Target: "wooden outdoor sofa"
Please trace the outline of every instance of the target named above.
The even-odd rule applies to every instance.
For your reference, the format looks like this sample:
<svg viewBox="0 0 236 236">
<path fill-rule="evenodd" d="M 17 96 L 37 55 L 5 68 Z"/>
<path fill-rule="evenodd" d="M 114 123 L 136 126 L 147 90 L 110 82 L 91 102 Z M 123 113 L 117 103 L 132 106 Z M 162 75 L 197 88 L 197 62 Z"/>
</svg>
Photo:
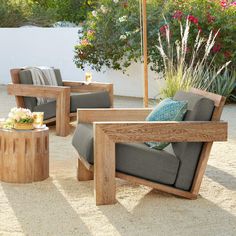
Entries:
<svg viewBox="0 0 236 236">
<path fill-rule="evenodd" d="M 70 132 L 69 122 L 75 120 L 76 120 L 76 112 L 77 108 L 106 108 L 113 107 L 113 84 L 107 83 L 100 83 L 94 82 L 87 84 L 83 82 L 63 81 L 61 77 L 60 70 L 55 69 L 56 78 L 59 86 L 53 86 L 33 85 L 32 77 L 30 71 L 26 69 L 21 69 L 17 68 L 10 71 L 12 79 L 12 84 L 8 84 L 7 90 L 9 94 L 15 96 L 17 107 L 27 108 L 33 111 L 40 111 L 44 112 L 45 124 L 56 123 L 56 133 L 60 136 L 67 136 Z M 56 100 L 37 106 L 37 102 L 36 97 L 51 98 Z M 75 95 L 71 95 L 71 93 L 78 93 Z"/>
<path fill-rule="evenodd" d="M 106 109 L 98 110 L 78 109 L 78 125 L 73 138 L 72 143 L 79 155 L 78 164 L 78 180 L 83 181 L 95 179 L 94 185 L 97 205 L 112 204 L 116 203 L 116 186 L 115 177 L 120 178 L 131 182 L 148 186 L 152 188 L 186 198 L 191 199 L 197 198 L 212 146 L 214 141 L 227 141 L 227 123 L 220 121 L 222 110 L 225 102 L 225 98 L 218 95 L 195 89 L 191 89 L 189 93 L 178 91 L 174 98 L 175 100 L 188 100 L 188 109 L 183 122 L 149 122 L 143 121 L 152 109 Z M 167 148 L 161 151 L 150 148 L 143 143 L 149 141 L 166 141 L 172 143 Z"/>
</svg>

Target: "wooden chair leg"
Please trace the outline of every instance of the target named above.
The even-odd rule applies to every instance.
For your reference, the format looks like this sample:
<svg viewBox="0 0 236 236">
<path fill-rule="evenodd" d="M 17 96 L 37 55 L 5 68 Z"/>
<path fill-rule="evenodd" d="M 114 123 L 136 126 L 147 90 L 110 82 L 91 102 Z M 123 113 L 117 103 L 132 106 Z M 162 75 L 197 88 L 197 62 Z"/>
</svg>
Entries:
<svg viewBox="0 0 236 236">
<path fill-rule="evenodd" d="M 94 173 L 95 181 L 94 185 L 95 191 L 96 205 L 108 205 L 116 203 L 116 193 L 115 170 L 115 143 L 106 135 L 104 133 L 101 128 L 95 126 L 95 153 Z"/>
<path fill-rule="evenodd" d="M 59 93 L 61 94 L 57 97 L 56 106 L 56 134 L 59 136 L 65 137 L 66 136 L 70 133 L 70 129 L 69 125 L 70 119 L 69 115 L 70 113 L 70 90 L 69 88 L 66 90 L 62 92 L 64 93 Z"/>
<path fill-rule="evenodd" d="M 86 181 L 93 180 L 94 176 L 93 172 L 88 170 L 80 160 L 79 158 L 78 161 L 77 176 L 77 180 L 80 181 Z"/>
</svg>

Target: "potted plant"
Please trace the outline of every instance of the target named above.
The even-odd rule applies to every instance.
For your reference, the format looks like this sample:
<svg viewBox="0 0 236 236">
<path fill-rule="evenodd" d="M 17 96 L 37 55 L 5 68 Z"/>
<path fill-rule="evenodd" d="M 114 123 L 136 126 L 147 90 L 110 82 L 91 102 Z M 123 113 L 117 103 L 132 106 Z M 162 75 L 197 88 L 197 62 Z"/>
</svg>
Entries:
<svg viewBox="0 0 236 236">
<path fill-rule="evenodd" d="M 34 123 L 33 113 L 28 109 L 20 108 L 12 108 L 8 116 L 8 121 L 11 121 L 12 123 L 13 128 L 17 129 L 18 130 L 29 130 L 34 129 L 33 123 Z"/>
</svg>

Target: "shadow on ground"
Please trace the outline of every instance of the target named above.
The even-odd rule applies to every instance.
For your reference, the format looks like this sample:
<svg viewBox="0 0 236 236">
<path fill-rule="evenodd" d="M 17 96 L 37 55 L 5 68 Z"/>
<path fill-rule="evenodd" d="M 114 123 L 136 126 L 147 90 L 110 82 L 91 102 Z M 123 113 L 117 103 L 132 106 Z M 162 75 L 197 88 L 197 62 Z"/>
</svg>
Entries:
<svg viewBox="0 0 236 236">
<path fill-rule="evenodd" d="M 207 177 L 218 183 L 226 188 L 230 190 L 236 191 L 236 178 L 232 175 L 216 167 L 209 165 L 207 166 L 207 170 L 205 174 Z"/>
<path fill-rule="evenodd" d="M 9 204 L 13 210 L 16 217 L 23 230 L 24 234 L 29 235 L 91 235 L 89 230 L 80 218 L 79 214 L 74 210 L 67 200 L 61 193 L 52 181 L 52 179 L 48 179 L 48 180 L 42 183 L 35 183 L 33 187 L 31 185 L 30 192 L 27 185 L 2 184 L 2 187 L 9 202 Z"/>
</svg>

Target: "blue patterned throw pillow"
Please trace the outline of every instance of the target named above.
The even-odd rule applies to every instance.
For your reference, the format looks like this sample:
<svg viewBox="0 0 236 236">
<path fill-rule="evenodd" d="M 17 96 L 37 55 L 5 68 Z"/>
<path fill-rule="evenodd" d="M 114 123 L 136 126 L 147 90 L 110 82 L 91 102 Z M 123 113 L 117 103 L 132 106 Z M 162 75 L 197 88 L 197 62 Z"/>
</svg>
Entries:
<svg viewBox="0 0 236 236">
<path fill-rule="evenodd" d="M 167 98 L 160 102 L 153 110 L 148 116 L 145 121 L 182 121 L 187 110 L 187 101 L 176 101 L 171 98 Z M 161 150 L 168 146 L 171 143 L 161 142 L 148 142 L 144 143 L 146 144 L 150 147 L 156 149 Z"/>
</svg>

